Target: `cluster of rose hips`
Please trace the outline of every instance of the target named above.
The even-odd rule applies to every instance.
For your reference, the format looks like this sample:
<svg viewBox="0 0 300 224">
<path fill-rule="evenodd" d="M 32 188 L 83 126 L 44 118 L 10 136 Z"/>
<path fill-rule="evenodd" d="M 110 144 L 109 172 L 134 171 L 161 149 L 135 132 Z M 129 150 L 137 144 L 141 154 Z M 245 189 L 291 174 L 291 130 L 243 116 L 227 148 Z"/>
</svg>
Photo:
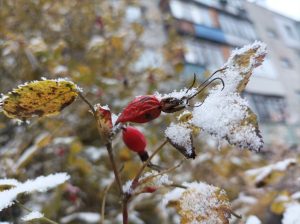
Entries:
<svg viewBox="0 0 300 224">
<path fill-rule="evenodd" d="M 144 95 L 136 98 L 127 105 L 122 112 L 118 118 L 115 124 L 122 123 L 130 122 L 139 123 L 145 123 L 150 121 L 156 118 L 160 115 L 162 111 L 166 113 L 172 113 L 180 110 L 185 107 L 185 100 L 171 97 L 160 100 L 158 100 L 156 96 L 152 95 Z M 146 148 L 147 143 L 144 134 L 136 128 L 131 126 L 127 126 L 122 128 L 122 137 L 124 142 L 129 149 L 137 153 L 140 157 L 142 161 L 146 161 L 149 158 Z"/>
</svg>

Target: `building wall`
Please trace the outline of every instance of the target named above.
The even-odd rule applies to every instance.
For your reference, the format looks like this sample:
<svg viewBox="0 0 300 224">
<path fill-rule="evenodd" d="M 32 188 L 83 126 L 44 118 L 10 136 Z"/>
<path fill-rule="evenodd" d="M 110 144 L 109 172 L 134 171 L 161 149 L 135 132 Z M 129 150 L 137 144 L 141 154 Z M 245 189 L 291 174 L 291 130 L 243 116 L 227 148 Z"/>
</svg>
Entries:
<svg viewBox="0 0 300 224">
<path fill-rule="evenodd" d="M 279 95 L 283 96 L 286 101 L 286 124 L 280 127 L 282 134 L 281 136 L 290 136 L 286 138 L 286 143 L 292 144 L 296 143 L 300 144 L 299 139 L 300 107 L 300 100 L 299 96 L 300 84 L 300 70 L 299 57 L 296 53 L 300 46 L 300 38 L 293 20 L 275 13 L 253 3 L 245 2 L 246 9 L 253 23 L 257 33 L 261 40 L 267 44 L 268 48 L 268 58 L 272 64 L 272 66 L 275 70 L 277 78 L 280 82 L 281 88 L 273 86 L 274 91 L 280 93 Z M 272 130 L 276 129 L 276 124 L 268 124 L 273 127 L 269 129 L 267 124 L 265 124 L 266 129 Z M 267 82 L 265 86 L 269 85 L 272 82 Z"/>
</svg>

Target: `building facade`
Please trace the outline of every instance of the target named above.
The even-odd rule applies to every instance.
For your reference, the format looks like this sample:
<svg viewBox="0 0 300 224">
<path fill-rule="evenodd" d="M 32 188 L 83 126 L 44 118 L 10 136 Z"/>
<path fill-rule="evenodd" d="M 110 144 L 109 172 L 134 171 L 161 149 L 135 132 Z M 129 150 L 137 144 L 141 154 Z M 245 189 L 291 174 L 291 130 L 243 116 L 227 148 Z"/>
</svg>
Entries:
<svg viewBox="0 0 300 224">
<path fill-rule="evenodd" d="M 274 72 L 272 77 L 263 76 L 262 79 L 265 79 L 264 89 L 269 91 L 264 92 L 254 89 L 260 84 L 264 82 L 251 83 L 250 88 L 250 93 L 254 96 L 250 97 L 252 102 L 258 109 L 258 114 L 265 118 L 261 119 L 264 123 L 263 127 L 266 134 L 266 137 L 269 142 L 276 142 L 280 140 L 289 145 L 300 144 L 300 99 L 299 95 L 300 87 L 300 67 L 299 63 L 300 57 L 299 53 L 300 47 L 300 36 L 297 27 L 296 21 L 271 11 L 258 5 L 251 3 L 245 1 L 244 5 L 246 10 L 254 25 L 257 34 L 261 40 L 267 44 L 268 48 L 268 60 L 271 64 Z M 280 86 L 271 85 L 275 80 Z M 260 99 L 256 96 L 257 93 L 261 94 Z M 278 136 L 284 137 L 279 140 Z"/>
</svg>

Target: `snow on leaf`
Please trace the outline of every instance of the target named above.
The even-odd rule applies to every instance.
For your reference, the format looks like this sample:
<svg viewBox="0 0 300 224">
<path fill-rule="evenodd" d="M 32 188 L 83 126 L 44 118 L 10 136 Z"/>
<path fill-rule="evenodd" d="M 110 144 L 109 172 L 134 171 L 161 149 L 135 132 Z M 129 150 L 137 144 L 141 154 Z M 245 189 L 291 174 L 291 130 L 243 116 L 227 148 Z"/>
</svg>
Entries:
<svg viewBox="0 0 300 224">
<path fill-rule="evenodd" d="M 255 42 L 255 43 L 234 51 L 218 77 L 223 79 L 225 86 L 218 85 L 210 91 L 204 102 L 200 107 L 196 107 L 193 111 L 193 116 L 191 123 L 197 126 L 206 132 L 217 137 L 219 140 L 226 139 L 231 144 L 237 145 L 242 148 L 247 148 L 251 150 L 259 151 L 263 145 L 263 141 L 258 126 L 256 116 L 248 106 L 247 101 L 240 96 L 240 92 L 243 90 L 247 83 L 254 68 L 261 64 L 266 54 L 265 45 L 260 42 Z"/>
<path fill-rule="evenodd" d="M 246 221 L 246 224 L 261 224 L 261 222 L 256 216 L 252 215 L 248 217 Z"/>
<path fill-rule="evenodd" d="M 4 190 L 5 189 L 13 187 L 19 184 L 21 182 L 16 181 L 18 180 L 12 179 L 0 179 L 0 191 Z"/>
<path fill-rule="evenodd" d="M 169 142 L 177 149 L 187 158 L 192 158 L 194 159 L 196 155 L 195 153 L 195 149 L 193 145 L 192 133 L 192 129 L 191 129 L 187 126 L 183 124 L 177 124 L 171 123 L 171 125 L 165 130 L 165 134 Z"/>
<path fill-rule="evenodd" d="M 68 174 L 64 173 L 59 173 L 55 174 L 51 174 L 47 176 L 41 176 L 33 180 L 27 180 L 26 182 L 17 184 L 12 188 L 11 189 L 0 192 L 0 211 L 14 204 L 14 201 L 18 195 L 18 194 L 25 193 L 30 193 L 36 191 L 40 192 L 44 192 L 61 184 L 68 180 L 70 177 Z M 0 182 L 2 181 L 4 180 L 0 180 Z"/>
<path fill-rule="evenodd" d="M 78 94 L 79 89 L 73 82 L 62 79 L 50 80 L 42 79 L 44 80 L 31 82 L 18 86 L 18 87 L 2 97 L 0 101 L 0 106 L 5 115 L 10 118 L 25 119 L 30 118 L 34 116 L 38 116 L 40 117 L 44 116 L 55 115 L 59 113 L 63 109 L 74 101 Z"/>
<path fill-rule="evenodd" d="M 197 224 L 209 223 L 216 224 L 228 224 L 231 213 L 230 203 L 225 191 L 221 189 L 214 186 L 203 183 L 194 182 L 192 183 L 184 183 L 183 185 L 187 187 L 187 189 L 175 189 L 165 195 L 162 203 L 171 207 L 174 207 L 179 215 L 181 216 L 181 224 L 186 224 L 190 223 Z"/>
<path fill-rule="evenodd" d="M 236 87 L 235 87 L 238 92 L 242 92 L 245 88 L 253 71 L 254 68 L 257 67 L 262 64 L 263 61 L 266 55 L 266 46 L 264 43 L 257 41 L 256 40 L 253 44 L 242 47 L 244 48 L 234 50 L 225 65 L 227 68 L 224 73 L 225 73 L 224 76 L 230 76 L 230 73 L 238 72 L 239 73 L 240 81 L 236 76 L 234 80 L 239 82 L 236 82 Z M 225 84 L 226 86 L 226 81 Z"/>
<path fill-rule="evenodd" d="M 60 222 L 63 223 L 69 223 L 75 220 L 79 221 L 79 220 L 84 222 L 85 223 L 97 223 L 99 222 L 101 217 L 100 214 L 92 212 L 77 212 L 79 213 L 74 213 L 70 215 L 64 217 L 60 219 Z"/>
<path fill-rule="evenodd" d="M 288 205 L 286 210 L 283 215 L 283 217 L 282 224 L 296 224 L 300 223 L 300 204 L 298 203 L 293 203 Z"/>
<path fill-rule="evenodd" d="M 289 167 L 297 163 L 297 160 L 292 158 L 291 158 L 281 161 L 277 162 L 277 163 L 265 166 L 260 168 L 247 170 L 246 173 L 247 176 L 254 176 L 255 178 L 255 180 L 256 186 L 261 186 L 265 185 L 265 182 L 266 180 L 273 172 L 278 171 L 284 171 Z"/>
<path fill-rule="evenodd" d="M 184 98 L 188 98 L 192 96 L 198 91 L 197 88 L 193 88 L 189 89 L 185 88 L 183 89 L 182 89 L 178 91 L 174 90 L 173 92 L 166 94 L 161 94 L 157 92 L 156 91 L 155 95 L 158 100 L 161 100 L 167 98 L 175 98 L 180 100 L 180 99 Z"/>
<path fill-rule="evenodd" d="M 43 217 L 45 216 L 41 213 L 37 211 L 33 211 L 31 212 L 25 216 L 21 218 L 23 222 L 24 221 L 30 221 L 42 218 Z"/>
</svg>

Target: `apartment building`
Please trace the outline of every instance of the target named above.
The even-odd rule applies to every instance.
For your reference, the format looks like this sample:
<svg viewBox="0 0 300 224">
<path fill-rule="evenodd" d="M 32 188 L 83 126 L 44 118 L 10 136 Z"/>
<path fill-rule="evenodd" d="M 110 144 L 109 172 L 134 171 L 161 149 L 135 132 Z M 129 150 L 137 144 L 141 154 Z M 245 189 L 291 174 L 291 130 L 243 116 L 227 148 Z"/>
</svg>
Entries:
<svg viewBox="0 0 300 224">
<path fill-rule="evenodd" d="M 258 37 L 268 45 L 268 60 L 271 64 L 273 72 L 261 77 L 260 82 L 250 84 L 251 101 L 256 107 L 261 119 L 264 124 L 263 127 L 265 130 L 267 141 L 275 142 L 281 140 L 290 145 L 300 143 L 300 94 L 300 64 L 298 63 L 300 59 L 300 35 L 297 29 L 297 23 L 292 19 L 271 11 L 258 5 L 251 3 L 245 1 L 244 5 L 253 24 Z M 256 89 L 260 83 L 266 91 L 262 92 Z M 283 137 L 280 140 L 277 136 Z"/>
<path fill-rule="evenodd" d="M 270 52 L 268 57 L 262 66 L 255 71 L 248 85 L 244 94 L 249 100 L 251 107 L 259 116 L 261 127 L 266 143 L 281 143 L 287 145 L 291 145 L 299 143 L 299 100 L 299 95 L 296 97 L 299 86 L 299 72 L 296 58 L 298 50 L 298 44 L 300 43 L 294 21 L 269 11 L 246 1 L 234 0 L 221 0 L 217 1 L 201 0 L 160 0 L 160 7 L 167 23 L 166 28 L 170 28 L 170 24 L 182 38 L 185 48 L 184 59 L 184 70 L 182 74 L 182 78 L 189 78 L 195 73 L 199 75 L 206 70 L 213 71 L 221 67 L 229 55 L 231 50 L 257 40 L 261 40 L 267 43 Z M 280 35 L 279 43 L 272 42 L 272 36 Z"/>
</svg>

